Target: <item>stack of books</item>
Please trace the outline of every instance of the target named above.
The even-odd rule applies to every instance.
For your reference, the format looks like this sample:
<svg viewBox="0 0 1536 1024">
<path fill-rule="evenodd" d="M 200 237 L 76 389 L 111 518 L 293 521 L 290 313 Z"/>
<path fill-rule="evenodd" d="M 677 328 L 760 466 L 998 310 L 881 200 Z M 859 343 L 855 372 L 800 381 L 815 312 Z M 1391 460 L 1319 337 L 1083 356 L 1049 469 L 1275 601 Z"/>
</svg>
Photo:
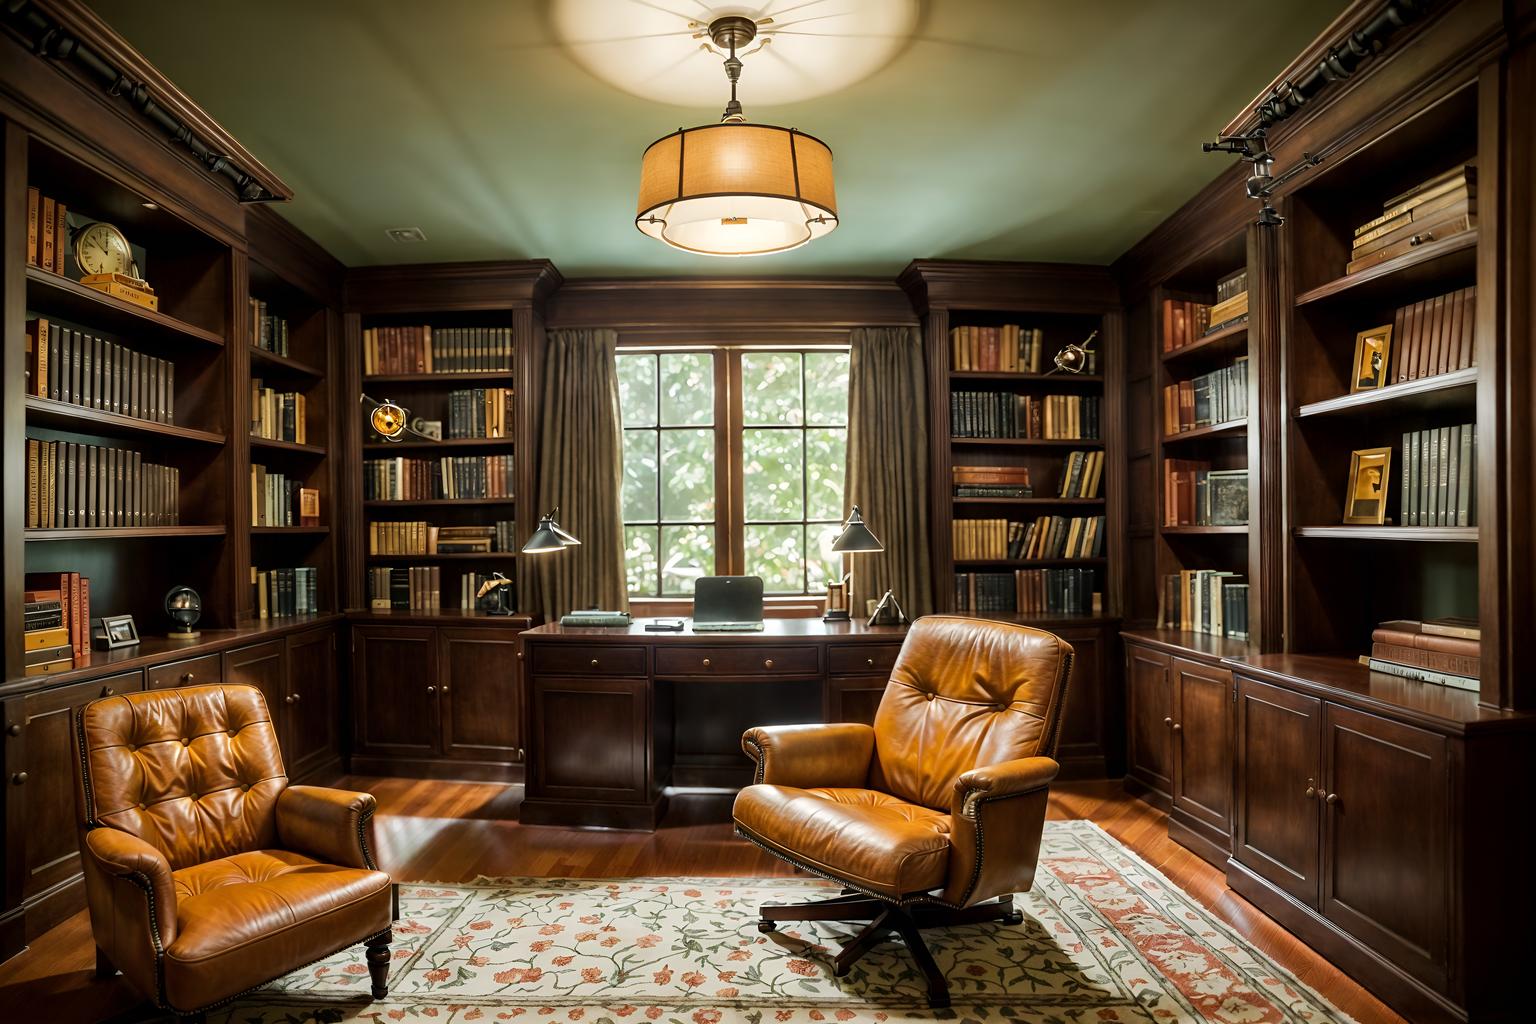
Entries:
<svg viewBox="0 0 1536 1024">
<path fill-rule="evenodd" d="M 318 584 L 318 570 L 314 567 L 300 567 L 265 570 L 252 566 L 250 570 L 253 593 L 253 604 L 258 618 L 264 619 L 274 617 L 312 614 L 319 611 Z"/>
<path fill-rule="evenodd" d="M 74 651 L 69 630 L 64 624 L 62 601 L 60 597 L 33 595 L 24 601 L 24 674 L 29 676 L 47 674 L 68 669 L 74 665 Z"/>
<path fill-rule="evenodd" d="M 1164 459 L 1164 526 L 1215 526 L 1246 525 L 1248 521 L 1248 469 L 1212 470 L 1209 462 L 1181 459 Z"/>
<path fill-rule="evenodd" d="M 486 553 L 495 550 L 495 541 L 497 537 L 496 527 L 489 525 L 474 525 L 470 526 L 442 526 L 436 528 L 436 543 L 435 548 L 437 553 Z"/>
<path fill-rule="evenodd" d="M 288 322 L 284 318 L 271 314 L 265 301 L 253 297 L 249 299 L 250 331 L 249 341 L 252 346 L 282 356 L 287 356 L 289 352 Z"/>
<path fill-rule="evenodd" d="M 369 328 L 363 331 L 364 357 L 364 373 L 368 375 L 395 375 L 511 371 L 514 353 L 512 329 L 508 327 L 470 327 L 436 328 L 426 325 Z"/>
<path fill-rule="evenodd" d="M 375 567 L 369 569 L 369 586 L 370 608 L 380 610 L 440 611 L 441 607 L 441 579 L 439 567 L 433 566 L 387 568 Z"/>
<path fill-rule="evenodd" d="M 958 326 L 950 330 L 952 369 L 958 371 L 1041 373 L 1043 359 L 1043 332 L 1038 328 L 1024 328 L 1017 325 L 996 326 Z M 1092 366 L 1096 353 L 1089 349 L 1090 365 L 1086 372 L 1097 372 Z"/>
<path fill-rule="evenodd" d="M 251 382 L 251 433 L 253 437 L 271 440 L 279 440 L 303 444 L 307 444 L 307 400 L 304 394 L 296 392 L 280 392 L 264 387 L 261 379 L 253 378 Z"/>
<path fill-rule="evenodd" d="M 26 647 L 29 654 L 36 650 L 57 650 L 67 644 L 74 659 L 83 658 L 90 647 L 90 579 L 75 572 L 47 572 L 25 574 L 23 600 L 27 610 L 36 605 L 36 612 L 25 611 L 25 630 L 63 630 L 63 640 L 51 647 L 38 636 L 38 647 Z M 57 671 L 70 667 L 60 658 L 35 665 L 28 663 L 26 674 L 33 675 Z"/>
<path fill-rule="evenodd" d="M 980 392 L 958 391 L 951 393 L 951 430 L 954 437 L 1056 439 L 1099 439 L 1100 399 L 1096 396 L 1064 395 L 1030 396 L 988 391 Z"/>
<path fill-rule="evenodd" d="M 1381 623 L 1373 632 L 1371 656 L 1362 659 L 1371 669 L 1403 677 L 1455 688 L 1476 691 L 1480 685 L 1480 626 L 1474 619 L 1442 618 L 1430 620 L 1394 620 Z"/>
<path fill-rule="evenodd" d="M 1216 291 L 1216 303 L 1210 307 L 1207 315 L 1209 322 L 1205 334 L 1214 333 L 1232 324 L 1245 320 L 1249 313 L 1247 278 L 1247 272 L 1246 267 L 1218 281 Z"/>
<path fill-rule="evenodd" d="M 1169 436 L 1203 427 L 1245 420 L 1248 412 L 1247 356 L 1237 357 L 1232 365 L 1167 386 L 1163 388 L 1164 434 Z"/>
<path fill-rule="evenodd" d="M 459 456 L 430 459 L 402 457 L 366 460 L 364 476 L 364 496 L 366 500 L 388 500 L 401 501 L 482 498 L 509 498 L 514 496 L 514 456 L 508 454 L 489 456 Z"/>
<path fill-rule="evenodd" d="M 27 187 L 27 230 L 26 263 L 60 275 L 65 273 L 68 242 L 67 209 L 64 203 L 43 195 L 34 187 Z"/>
<path fill-rule="evenodd" d="M 173 526 L 179 524 L 179 468 L 144 463 L 141 452 L 68 442 L 28 439 L 26 443 L 27 469 L 26 528 L 95 528 L 145 526 Z"/>
<path fill-rule="evenodd" d="M 1063 461 L 1058 498 L 1098 498 L 1104 463 L 1104 452 L 1100 450 L 1071 452 Z"/>
<path fill-rule="evenodd" d="M 1394 319 L 1388 372 L 1385 379 L 1389 383 L 1417 379 L 1468 368 L 1474 363 L 1475 288 L 1470 286 L 1454 292 L 1417 302 L 1397 309 Z"/>
<path fill-rule="evenodd" d="M 1013 572 L 958 573 L 955 578 L 955 599 L 957 612 L 975 614 L 1098 614 L 1102 606 L 1102 595 L 1097 591 L 1096 570 L 1075 568 L 1019 569 Z"/>
<path fill-rule="evenodd" d="M 27 394 L 88 408 L 161 423 L 174 423 L 174 365 L 169 361 L 141 354 L 117 343 L 39 316 L 26 322 L 27 368 Z"/>
<path fill-rule="evenodd" d="M 953 466 L 952 471 L 954 498 L 1025 498 L 1033 496 L 1028 467 L 1019 466 Z"/>
<path fill-rule="evenodd" d="M 1249 585 L 1244 576 L 1233 572 L 1208 570 L 1185 570 L 1165 576 L 1159 598 L 1158 627 L 1206 634 L 1244 641 L 1249 640 Z"/>
<path fill-rule="evenodd" d="M 1385 201 L 1382 214 L 1355 228 L 1347 274 L 1352 274 L 1409 252 L 1428 241 L 1449 237 L 1476 227 L 1476 167 L 1468 165 L 1452 168 Z"/>
<path fill-rule="evenodd" d="M 514 394 L 512 388 L 494 387 L 454 391 L 449 393 L 448 438 L 453 439 L 486 438 L 496 439 L 509 437 L 514 425 Z"/>
<path fill-rule="evenodd" d="M 1476 423 L 1404 433 L 1402 448 L 1404 465 L 1400 477 L 1400 519 L 1405 526 L 1476 526 Z"/>
</svg>

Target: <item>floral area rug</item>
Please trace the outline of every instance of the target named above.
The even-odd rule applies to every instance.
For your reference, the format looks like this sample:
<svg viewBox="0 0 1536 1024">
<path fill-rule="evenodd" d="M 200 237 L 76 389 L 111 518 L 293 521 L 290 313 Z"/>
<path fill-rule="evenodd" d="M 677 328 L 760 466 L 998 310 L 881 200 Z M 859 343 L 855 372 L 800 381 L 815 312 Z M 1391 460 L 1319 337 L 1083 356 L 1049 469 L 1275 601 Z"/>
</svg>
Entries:
<svg viewBox="0 0 1536 1024">
<path fill-rule="evenodd" d="M 831 975 L 831 959 L 857 924 L 786 923 L 774 934 L 757 932 L 755 907 L 764 902 L 791 903 L 837 894 L 831 883 L 801 878 L 487 879 L 472 885 L 402 884 L 388 999 L 372 1003 L 360 945 L 274 982 L 208 1017 L 229 1024 L 323 1021 L 484 1021 L 700 1024 L 959 1021 L 1064 1024 L 1119 1022 L 1249 1024 L 1348 1022 L 1347 1018 L 1090 821 L 1048 822 L 1034 889 L 1016 900 L 1026 916 L 1022 926 L 987 924 L 927 931 L 930 948 L 950 981 L 953 1009 L 929 1010 L 921 978 L 897 941 L 876 947 L 841 980 Z"/>
</svg>

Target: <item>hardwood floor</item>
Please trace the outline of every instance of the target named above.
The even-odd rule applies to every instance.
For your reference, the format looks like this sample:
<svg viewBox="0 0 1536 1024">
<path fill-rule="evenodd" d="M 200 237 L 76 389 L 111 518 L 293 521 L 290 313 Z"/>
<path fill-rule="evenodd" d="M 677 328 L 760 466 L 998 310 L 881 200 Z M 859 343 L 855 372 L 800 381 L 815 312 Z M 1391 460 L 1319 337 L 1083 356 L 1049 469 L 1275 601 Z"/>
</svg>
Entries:
<svg viewBox="0 0 1536 1024">
<path fill-rule="evenodd" d="M 381 803 L 376 825 L 382 865 L 401 880 L 453 882 L 473 880 L 477 875 L 505 876 L 782 875 L 793 869 L 730 834 L 727 797 L 699 796 L 675 799 L 664 826 L 654 834 L 572 830 L 521 826 L 514 819 L 520 788 L 499 785 L 348 776 L 334 780 L 334 786 L 372 791 Z M 1251 942 L 1362 1024 L 1404 1024 L 1401 1018 L 1225 886 L 1222 874 L 1167 838 L 1163 813 L 1125 794 L 1117 782 L 1060 784 L 1052 788 L 1050 816 L 1057 819 L 1087 818 L 1100 825 L 1246 936 Z M 39 938 L 28 950 L 0 966 L 0 1005 L 4 1019 L 53 1022 L 98 1021 L 133 1012 L 137 1001 L 122 981 L 92 981 L 93 948 L 87 916 L 83 911 Z"/>
</svg>

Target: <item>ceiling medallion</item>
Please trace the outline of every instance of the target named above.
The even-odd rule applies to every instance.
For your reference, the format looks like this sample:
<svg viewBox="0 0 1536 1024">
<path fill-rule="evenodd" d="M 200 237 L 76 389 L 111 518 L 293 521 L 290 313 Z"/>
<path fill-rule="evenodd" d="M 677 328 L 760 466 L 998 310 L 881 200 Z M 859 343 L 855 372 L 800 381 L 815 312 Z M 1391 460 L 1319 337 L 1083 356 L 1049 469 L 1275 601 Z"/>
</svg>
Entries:
<svg viewBox="0 0 1536 1024">
<path fill-rule="evenodd" d="M 789 251 L 830 232 L 838 225 L 830 148 L 818 139 L 792 128 L 747 122 L 736 93 L 743 66 L 736 49 L 747 46 L 757 36 L 758 24 L 745 16 L 724 16 L 710 22 L 707 32 L 716 45 L 729 52 L 724 64 L 731 95 L 719 124 L 681 129 L 652 143 L 644 152 L 636 225 L 642 232 L 680 250 L 704 255 L 738 257 Z"/>
</svg>

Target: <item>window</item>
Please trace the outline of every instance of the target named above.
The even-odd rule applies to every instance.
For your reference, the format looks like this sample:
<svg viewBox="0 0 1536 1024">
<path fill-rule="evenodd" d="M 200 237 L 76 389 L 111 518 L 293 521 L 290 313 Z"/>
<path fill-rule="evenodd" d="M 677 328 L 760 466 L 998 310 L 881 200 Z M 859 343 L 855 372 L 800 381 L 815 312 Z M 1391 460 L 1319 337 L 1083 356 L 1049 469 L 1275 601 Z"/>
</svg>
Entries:
<svg viewBox="0 0 1536 1024">
<path fill-rule="evenodd" d="M 683 351 L 621 351 L 617 358 L 624 432 L 624 513 L 628 579 L 631 597 L 674 598 L 691 596 L 695 578 L 715 574 L 759 574 L 769 594 L 800 595 L 819 592 L 838 571 L 838 559 L 829 549 L 842 520 L 847 421 L 848 355 L 844 349 L 784 349 L 722 348 Z"/>
</svg>

